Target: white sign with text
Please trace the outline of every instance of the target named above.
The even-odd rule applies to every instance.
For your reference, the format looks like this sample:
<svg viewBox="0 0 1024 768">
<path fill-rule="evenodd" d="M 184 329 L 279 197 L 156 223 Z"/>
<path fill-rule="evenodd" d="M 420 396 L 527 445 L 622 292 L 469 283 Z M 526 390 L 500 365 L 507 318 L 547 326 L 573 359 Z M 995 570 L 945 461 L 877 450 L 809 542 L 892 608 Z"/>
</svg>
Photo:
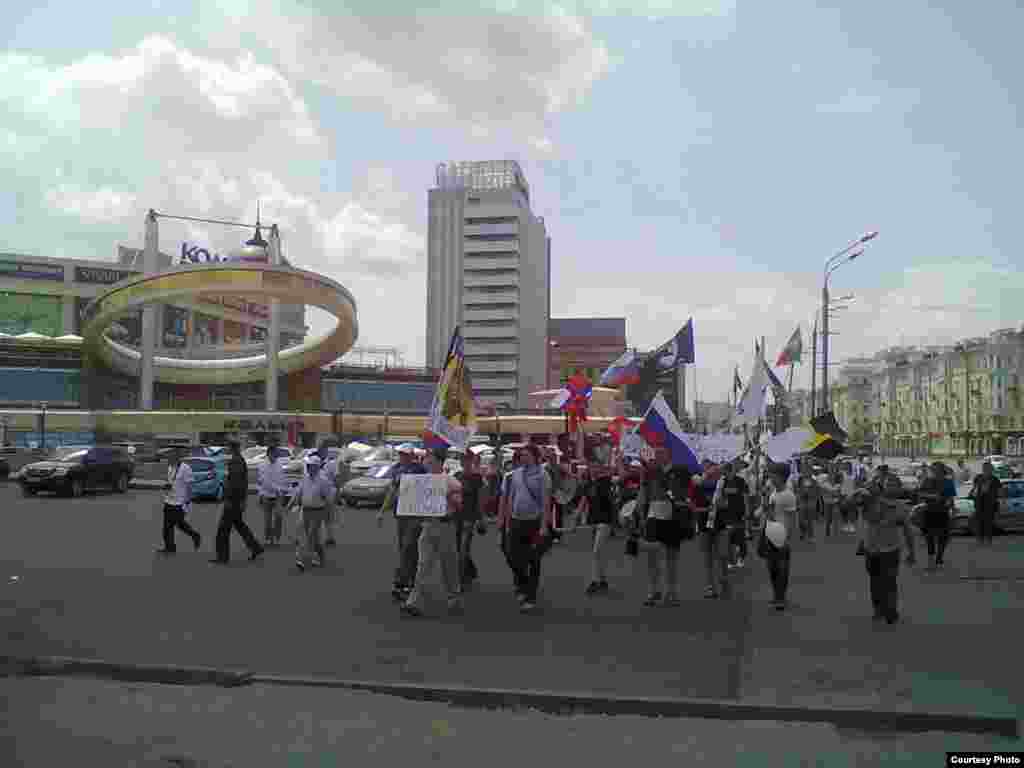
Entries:
<svg viewBox="0 0 1024 768">
<path fill-rule="evenodd" d="M 396 516 L 429 517 L 444 517 L 449 514 L 447 497 L 449 488 L 449 478 L 446 474 L 435 475 L 431 474 L 419 475 L 406 474 L 401 477 L 399 492 L 399 500 Z"/>
</svg>

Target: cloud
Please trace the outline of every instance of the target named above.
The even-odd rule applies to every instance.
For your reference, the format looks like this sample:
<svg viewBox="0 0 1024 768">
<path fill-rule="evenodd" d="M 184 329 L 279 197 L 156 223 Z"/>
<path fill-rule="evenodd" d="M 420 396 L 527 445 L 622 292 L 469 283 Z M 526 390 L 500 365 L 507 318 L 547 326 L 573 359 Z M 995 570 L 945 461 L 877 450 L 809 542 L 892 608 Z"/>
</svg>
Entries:
<svg viewBox="0 0 1024 768">
<path fill-rule="evenodd" d="M 51 65 L 41 58 L 11 54 L 0 58 L 0 119 L 9 138 L 0 144 L 0 166 L 10 170 L 31 190 L 23 218 L 32 239 L 4 244 L 4 249 L 68 255 L 112 257 L 117 244 L 141 245 L 145 210 L 207 218 L 254 221 L 256 200 L 261 201 L 264 221 L 280 224 L 285 254 L 294 264 L 326 273 L 350 287 L 359 302 L 362 328 L 377 343 L 400 342 L 409 357 L 422 359 L 423 340 L 407 331 L 407 313 L 395 314 L 395 308 L 423 305 L 425 290 L 423 234 L 414 230 L 416 200 L 404 191 L 394 170 L 379 166 L 365 168 L 351 197 L 322 193 L 319 172 L 332 161 L 329 145 L 301 95 L 282 72 L 256 61 L 250 53 L 204 56 L 161 37 L 150 37 L 120 54 L 93 54 L 67 64 Z M 221 253 L 232 251 L 246 235 L 237 229 L 160 219 L 162 249 L 173 253 L 182 240 L 203 242 Z M 324 330 L 322 319 L 314 320 L 315 330 Z"/>
<path fill-rule="evenodd" d="M 255 11 L 278 30 L 267 42 L 291 77 L 312 82 L 359 108 L 383 112 L 396 121 L 456 125 L 481 138 L 507 134 L 529 137 L 526 144 L 539 152 L 551 151 L 551 140 L 545 129 L 545 117 L 579 106 L 593 87 L 610 69 L 612 59 L 604 43 L 597 40 L 582 17 L 553 6 L 532 14 L 475 12 L 459 13 L 412 12 L 398 15 L 351 10 L 325 13 L 315 10 L 283 6 Z M 237 33 L 242 34 L 250 22 L 241 22 Z"/>
<path fill-rule="evenodd" d="M 678 281 L 656 280 L 634 270 L 612 271 L 606 269 L 576 278 L 572 293 L 561 293 L 555 285 L 557 316 L 626 316 L 629 344 L 643 351 L 652 349 L 668 340 L 692 315 L 695 327 L 697 388 L 701 400 L 724 401 L 730 391 L 733 366 L 738 366 L 745 381 L 753 364 L 754 341 L 766 337 L 767 359 L 771 363 L 798 323 L 804 332 L 805 363 L 798 367 L 795 387 L 810 386 L 811 327 L 820 303 L 820 275 L 689 268 Z M 1016 298 L 1024 293 L 1024 275 L 983 262 L 925 263 L 884 277 L 881 285 L 857 293 L 855 302 L 832 322 L 831 361 L 871 355 L 892 346 L 907 344 L 949 344 L 966 337 L 983 336 L 998 328 L 1020 326 L 1021 319 Z M 692 371 L 688 383 L 688 402 L 694 398 Z"/>
</svg>

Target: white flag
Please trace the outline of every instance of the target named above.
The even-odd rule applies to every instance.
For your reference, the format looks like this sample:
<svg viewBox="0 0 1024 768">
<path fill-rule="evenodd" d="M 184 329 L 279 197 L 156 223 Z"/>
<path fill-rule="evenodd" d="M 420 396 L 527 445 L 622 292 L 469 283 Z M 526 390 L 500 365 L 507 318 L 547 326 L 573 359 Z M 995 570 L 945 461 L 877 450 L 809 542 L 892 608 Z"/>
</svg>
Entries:
<svg viewBox="0 0 1024 768">
<path fill-rule="evenodd" d="M 737 405 L 733 420 L 733 425 L 755 425 L 762 419 L 766 405 L 766 395 L 768 387 L 768 380 L 765 367 L 761 358 L 757 356 L 745 390 Z"/>
</svg>

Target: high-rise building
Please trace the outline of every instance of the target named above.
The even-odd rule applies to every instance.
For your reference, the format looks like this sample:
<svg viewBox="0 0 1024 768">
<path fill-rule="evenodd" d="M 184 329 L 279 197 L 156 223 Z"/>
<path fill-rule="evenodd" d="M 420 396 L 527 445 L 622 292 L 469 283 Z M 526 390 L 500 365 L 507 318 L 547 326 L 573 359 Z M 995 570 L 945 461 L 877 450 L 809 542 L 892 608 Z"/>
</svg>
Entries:
<svg viewBox="0 0 1024 768">
<path fill-rule="evenodd" d="M 461 325 L 466 343 L 465 351 L 476 395 L 499 406 L 526 408 L 529 392 L 544 389 L 547 383 L 548 323 L 550 312 L 550 242 L 543 219 L 534 215 L 530 207 L 529 188 L 518 164 L 512 161 L 442 163 L 437 170 L 436 187 L 429 192 L 426 362 L 433 369 L 443 365 L 452 331 Z"/>
</svg>

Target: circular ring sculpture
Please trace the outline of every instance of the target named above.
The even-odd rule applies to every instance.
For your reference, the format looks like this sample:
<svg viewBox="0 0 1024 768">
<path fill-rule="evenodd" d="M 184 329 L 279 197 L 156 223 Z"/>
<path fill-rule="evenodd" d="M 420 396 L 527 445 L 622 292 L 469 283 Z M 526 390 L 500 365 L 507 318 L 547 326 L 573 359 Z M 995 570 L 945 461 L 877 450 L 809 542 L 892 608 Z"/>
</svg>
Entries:
<svg viewBox="0 0 1024 768">
<path fill-rule="evenodd" d="M 358 336 L 357 307 L 352 294 L 337 282 L 316 273 L 284 266 L 228 263 L 224 264 L 184 266 L 119 282 L 91 302 L 85 313 L 83 333 L 85 348 L 115 370 L 136 377 L 140 376 L 142 355 L 139 350 L 117 343 L 105 335 L 105 331 L 117 318 L 152 303 L 171 303 L 177 300 L 205 295 L 241 295 L 320 307 L 334 315 L 338 322 L 333 331 L 278 352 L 279 371 L 283 374 L 326 364 L 340 357 L 350 350 Z M 268 355 L 262 354 L 240 358 L 192 360 L 155 356 L 153 363 L 154 381 L 183 384 L 233 384 L 263 381 L 267 376 Z"/>
</svg>

